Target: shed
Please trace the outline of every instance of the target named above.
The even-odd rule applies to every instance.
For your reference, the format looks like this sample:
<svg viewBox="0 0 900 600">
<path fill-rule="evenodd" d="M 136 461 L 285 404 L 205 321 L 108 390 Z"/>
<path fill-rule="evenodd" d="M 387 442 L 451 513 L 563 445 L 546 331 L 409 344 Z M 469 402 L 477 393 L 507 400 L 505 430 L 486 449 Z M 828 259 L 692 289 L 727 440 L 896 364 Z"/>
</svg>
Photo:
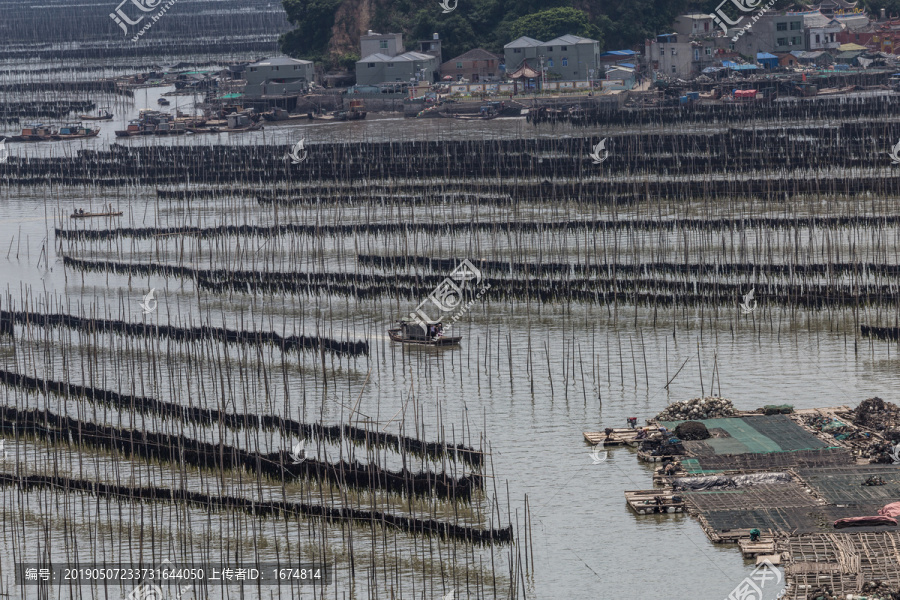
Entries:
<svg viewBox="0 0 900 600">
<path fill-rule="evenodd" d="M 764 52 L 759 52 L 756 56 L 756 60 L 762 67 L 767 69 L 776 68 L 778 65 L 778 57 L 772 54 Z"/>
</svg>

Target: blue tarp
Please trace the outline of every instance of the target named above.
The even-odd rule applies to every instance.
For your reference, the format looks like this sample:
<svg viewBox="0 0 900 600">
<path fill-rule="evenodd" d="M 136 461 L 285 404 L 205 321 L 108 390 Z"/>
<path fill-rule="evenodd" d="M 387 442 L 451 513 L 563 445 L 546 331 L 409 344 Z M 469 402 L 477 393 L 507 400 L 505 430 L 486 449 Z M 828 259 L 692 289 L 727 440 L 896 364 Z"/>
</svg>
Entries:
<svg viewBox="0 0 900 600">
<path fill-rule="evenodd" d="M 723 66 L 730 69 L 739 71 L 744 70 L 754 70 L 758 69 L 756 65 L 740 64 L 735 63 L 731 61 L 724 60 L 722 62 Z"/>
<path fill-rule="evenodd" d="M 772 68 L 777 67 L 778 61 L 778 57 L 774 55 L 765 52 L 761 52 L 756 55 L 757 62 L 767 68 Z"/>
<path fill-rule="evenodd" d="M 636 52 L 632 50 L 617 50 L 615 51 L 608 51 L 601 54 L 600 56 L 608 56 L 612 55 L 617 56 L 632 56 L 636 54 Z"/>
</svg>

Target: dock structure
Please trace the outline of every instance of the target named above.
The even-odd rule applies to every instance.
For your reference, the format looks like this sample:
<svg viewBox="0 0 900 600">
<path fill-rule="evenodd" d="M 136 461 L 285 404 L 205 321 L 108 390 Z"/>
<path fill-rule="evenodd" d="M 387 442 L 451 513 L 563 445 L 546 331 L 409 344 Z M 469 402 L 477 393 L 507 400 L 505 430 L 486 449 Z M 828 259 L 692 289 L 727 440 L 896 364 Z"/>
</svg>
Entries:
<svg viewBox="0 0 900 600">
<path fill-rule="evenodd" d="M 638 515 L 684 513 L 694 516 L 713 543 L 736 543 L 743 558 L 785 567 L 785 599 L 806 600 L 808 592 L 828 585 L 837 597 L 862 594 L 878 581 L 900 590 L 900 515 L 890 510 L 900 503 L 900 467 L 877 450 L 890 445 L 900 427 L 871 426 L 847 405 L 829 408 L 803 409 L 786 414 L 755 412 L 701 420 L 710 436 L 701 440 L 674 440 L 670 437 L 680 421 L 648 421 L 648 431 L 657 432 L 664 426 L 665 436 L 656 435 L 648 442 L 636 439 L 636 430 L 622 429 L 583 433 L 586 442 L 638 446 L 641 459 L 672 463 L 658 469 L 652 479 L 656 489 L 625 491 L 627 506 Z M 654 444 L 666 446 L 666 453 L 653 452 Z M 896 408 L 895 423 L 900 423 L 900 408 Z"/>
</svg>

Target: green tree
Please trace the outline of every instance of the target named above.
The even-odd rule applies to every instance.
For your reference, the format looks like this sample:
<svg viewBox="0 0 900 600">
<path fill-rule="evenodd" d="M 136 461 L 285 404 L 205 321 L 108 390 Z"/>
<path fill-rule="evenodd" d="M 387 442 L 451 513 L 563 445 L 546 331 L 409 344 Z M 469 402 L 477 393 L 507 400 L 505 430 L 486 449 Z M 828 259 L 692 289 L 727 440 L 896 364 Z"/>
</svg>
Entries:
<svg viewBox="0 0 900 600">
<path fill-rule="evenodd" d="M 342 0 L 282 0 L 289 22 L 296 28 L 283 35 L 280 40 L 282 51 L 293 57 L 315 60 L 322 60 L 330 40 L 337 10 Z"/>
<path fill-rule="evenodd" d="M 588 15 L 583 11 L 568 7 L 557 7 L 523 16 L 510 23 L 506 31 L 508 41 L 524 36 L 547 41 L 566 34 L 571 34 L 598 40 L 603 45 L 604 34 L 599 26 L 590 22 Z"/>
</svg>

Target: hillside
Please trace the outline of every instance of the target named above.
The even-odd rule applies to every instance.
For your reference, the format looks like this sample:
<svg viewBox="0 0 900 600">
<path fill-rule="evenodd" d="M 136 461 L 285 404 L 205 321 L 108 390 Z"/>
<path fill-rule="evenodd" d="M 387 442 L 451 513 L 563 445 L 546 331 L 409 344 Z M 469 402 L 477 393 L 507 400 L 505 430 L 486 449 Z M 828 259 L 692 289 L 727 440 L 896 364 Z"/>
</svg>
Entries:
<svg viewBox="0 0 900 600">
<path fill-rule="evenodd" d="M 408 49 L 418 39 L 429 39 L 435 31 L 442 37 L 445 61 L 477 46 L 501 54 L 503 45 L 523 34 L 543 40 L 570 33 L 600 40 L 602 49 L 619 49 L 642 43 L 645 38 L 667 31 L 674 17 L 685 12 L 709 12 L 718 2 L 701 0 L 612 0 L 601 2 L 594 0 L 460 0 L 451 12 L 444 14 L 437 0 L 282 0 L 285 10 L 294 30 L 282 36 L 282 51 L 294 57 L 325 62 L 330 67 L 341 65 L 350 68 L 359 57 L 359 37 L 369 29 L 381 32 L 402 32 Z M 455 0 L 447 0 L 451 9 Z"/>
</svg>

